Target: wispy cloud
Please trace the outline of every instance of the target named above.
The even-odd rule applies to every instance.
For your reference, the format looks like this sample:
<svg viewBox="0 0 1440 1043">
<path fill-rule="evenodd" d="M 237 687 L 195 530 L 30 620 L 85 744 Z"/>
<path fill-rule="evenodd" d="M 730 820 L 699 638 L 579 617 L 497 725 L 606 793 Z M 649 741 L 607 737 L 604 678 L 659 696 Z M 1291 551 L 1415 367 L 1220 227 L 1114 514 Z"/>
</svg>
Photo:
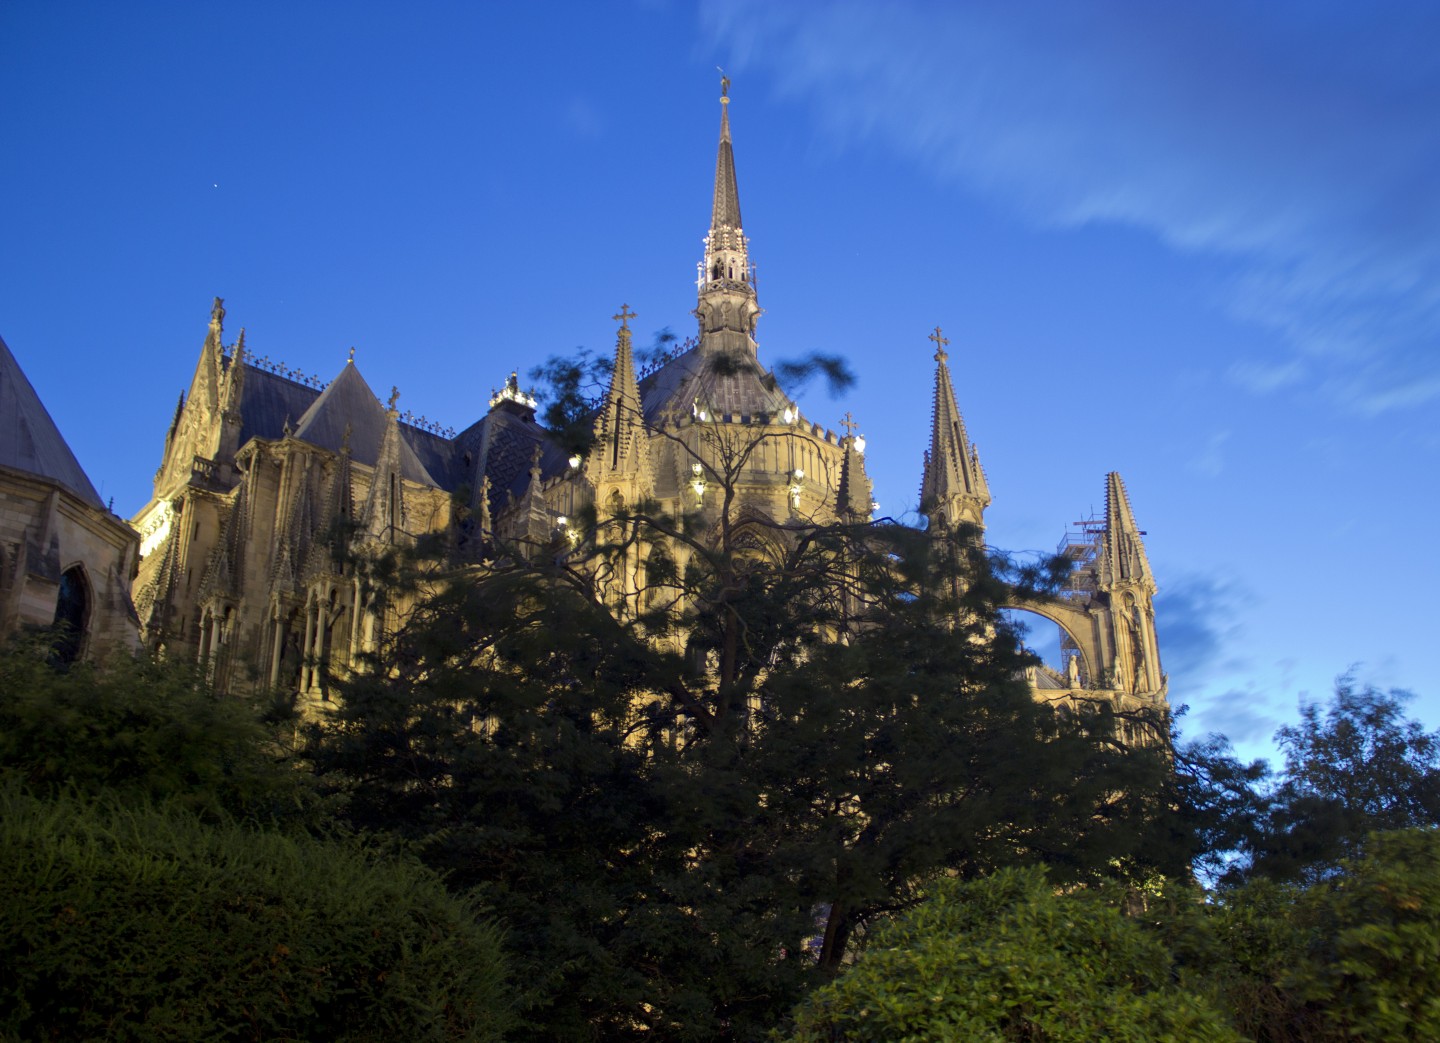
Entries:
<svg viewBox="0 0 1440 1043">
<path fill-rule="evenodd" d="M 1164 654 L 1164 664 L 1176 702 L 1183 702 L 1191 694 L 1199 692 L 1211 678 L 1245 669 L 1247 664 L 1236 661 L 1230 652 L 1239 631 L 1239 609 L 1249 598 L 1238 582 L 1207 576 L 1189 576 L 1169 582 L 1157 597 L 1155 604 L 1157 631 Z"/>
<path fill-rule="evenodd" d="M 1221 734 L 1237 745 L 1253 746 L 1270 740 L 1282 722 L 1282 718 L 1272 713 L 1264 700 L 1254 690 L 1241 688 L 1228 690 L 1218 695 L 1207 697 L 1205 705 L 1187 719 L 1184 729 L 1187 735 L 1196 736 L 1212 733 Z"/>
<path fill-rule="evenodd" d="M 604 120 L 599 109 L 590 99 L 577 96 L 571 98 L 565 108 L 562 118 L 563 125 L 576 137 L 587 140 L 599 139 L 605 129 Z"/>
<path fill-rule="evenodd" d="M 1231 371 L 1238 383 L 1257 394 L 1304 386 L 1319 390 L 1350 409 L 1371 415 L 1440 399 L 1440 51 L 1440 8 L 1424 5 L 1349 5 L 1319 2 L 1061 5 L 1022 0 L 993 4 L 942 5 L 913 0 L 878 5 L 857 0 L 789 5 L 739 1 L 704 8 L 707 27 L 732 53 L 731 66 L 764 65 L 787 94 L 815 102 L 817 117 L 841 145 L 872 139 L 1052 226 L 1107 222 L 1145 229 L 1176 250 L 1214 258 L 1229 270 L 1222 300 L 1235 317 L 1273 330 L 1288 352 Z"/>
<path fill-rule="evenodd" d="M 1199 453 L 1191 460 L 1189 465 L 1191 470 L 1209 478 L 1219 477 L 1224 471 L 1225 467 L 1224 447 L 1231 434 L 1228 430 L 1213 432 L 1205 441 Z"/>
</svg>

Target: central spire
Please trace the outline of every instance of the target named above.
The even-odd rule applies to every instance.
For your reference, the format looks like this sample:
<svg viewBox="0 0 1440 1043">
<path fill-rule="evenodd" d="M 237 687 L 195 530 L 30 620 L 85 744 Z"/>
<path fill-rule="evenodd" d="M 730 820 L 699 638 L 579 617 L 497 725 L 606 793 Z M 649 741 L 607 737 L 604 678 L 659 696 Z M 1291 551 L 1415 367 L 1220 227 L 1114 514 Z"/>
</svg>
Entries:
<svg viewBox="0 0 1440 1043">
<path fill-rule="evenodd" d="M 699 303 L 695 313 L 699 320 L 701 347 L 708 351 L 756 354 L 754 330 L 760 310 L 756 301 L 754 270 L 748 259 L 748 241 L 743 232 L 728 111 L 729 79 L 722 77 L 720 141 L 717 156 L 711 222 L 698 272 Z"/>
<path fill-rule="evenodd" d="M 734 163 L 733 149 L 728 118 L 728 78 L 722 78 L 722 93 L 721 100 L 722 112 L 719 148 L 717 158 L 711 228 L 711 234 L 722 228 L 738 231 L 742 228 Z"/>
</svg>

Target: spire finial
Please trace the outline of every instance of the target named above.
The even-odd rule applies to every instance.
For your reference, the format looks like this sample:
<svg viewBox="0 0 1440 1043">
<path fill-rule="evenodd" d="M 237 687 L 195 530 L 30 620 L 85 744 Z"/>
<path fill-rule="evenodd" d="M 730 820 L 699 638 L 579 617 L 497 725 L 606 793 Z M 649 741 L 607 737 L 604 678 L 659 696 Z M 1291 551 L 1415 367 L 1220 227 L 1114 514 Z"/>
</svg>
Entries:
<svg viewBox="0 0 1440 1043">
<path fill-rule="evenodd" d="M 722 93 L 720 101 L 723 106 L 729 104 L 728 93 L 730 85 L 730 80 L 718 66 L 716 70 L 721 72 L 721 87 Z"/>
<path fill-rule="evenodd" d="M 210 323 L 212 327 L 218 330 L 222 327 L 226 312 L 222 298 L 216 296 L 213 301 Z"/>
<path fill-rule="evenodd" d="M 392 385 L 392 389 L 390 397 L 388 401 L 388 409 L 393 412 L 397 409 L 397 404 L 400 397 L 400 393 L 397 386 Z"/>
<path fill-rule="evenodd" d="M 839 425 L 846 429 L 847 436 L 853 436 L 855 429 L 860 425 L 854 421 L 851 412 L 847 411 Z"/>
<path fill-rule="evenodd" d="M 628 320 L 638 317 L 637 313 L 629 311 L 628 304 L 623 304 L 620 312 L 612 317 L 613 320 L 620 322 L 622 331 L 629 332 Z"/>
<path fill-rule="evenodd" d="M 355 346 L 350 346 L 348 354 L 347 364 L 353 364 L 354 359 L 355 355 Z"/>
<path fill-rule="evenodd" d="M 948 354 L 944 349 L 949 344 L 949 340 L 943 336 L 941 328 L 937 325 L 934 329 L 933 333 L 927 338 L 936 344 L 936 351 L 934 357 L 935 361 L 940 362 L 944 362 L 948 358 Z"/>
</svg>

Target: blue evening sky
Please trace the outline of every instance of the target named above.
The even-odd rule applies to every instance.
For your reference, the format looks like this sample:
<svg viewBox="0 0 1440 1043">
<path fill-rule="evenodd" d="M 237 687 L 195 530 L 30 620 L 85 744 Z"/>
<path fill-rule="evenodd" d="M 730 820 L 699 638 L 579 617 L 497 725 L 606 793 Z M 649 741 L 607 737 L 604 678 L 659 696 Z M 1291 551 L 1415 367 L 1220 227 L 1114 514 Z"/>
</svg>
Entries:
<svg viewBox="0 0 1440 1043">
<path fill-rule="evenodd" d="M 145 503 L 178 393 L 188 384 L 214 295 L 226 298 L 228 340 L 244 325 L 250 350 L 329 380 L 351 348 L 372 388 L 400 387 L 402 407 L 459 429 L 478 417 L 505 375 L 581 345 L 608 351 L 621 303 L 639 312 L 640 343 L 665 326 L 686 337 L 713 176 L 719 65 L 729 74 L 741 203 L 759 274 L 762 358 L 769 363 L 818 350 L 845 355 L 860 380 L 838 401 L 813 388 L 801 404 L 831 428 L 850 409 L 870 442 L 867 458 L 884 513 L 914 511 L 929 421 L 934 325 L 949 335 L 957 398 L 991 479 L 990 541 L 1013 550 L 1053 549 L 1066 525 L 1101 507 L 1105 472 L 1124 475 L 1160 582 L 1161 648 L 1174 702 L 1191 705 L 1187 731 L 1220 730 L 1253 749 L 1354 663 L 1362 680 L 1416 691 L 1415 714 L 1440 725 L 1435 659 L 1440 550 L 1440 7 L 1416 3 L 917 3 L 406 3 L 0 2 L 0 329 L 102 494 L 125 516 Z"/>
</svg>

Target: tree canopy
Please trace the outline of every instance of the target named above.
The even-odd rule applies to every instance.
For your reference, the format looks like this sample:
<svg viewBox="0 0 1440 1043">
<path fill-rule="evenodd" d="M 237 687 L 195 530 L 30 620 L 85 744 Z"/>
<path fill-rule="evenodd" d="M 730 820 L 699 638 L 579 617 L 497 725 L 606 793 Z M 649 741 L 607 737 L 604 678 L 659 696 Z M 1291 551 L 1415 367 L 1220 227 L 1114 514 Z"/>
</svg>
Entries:
<svg viewBox="0 0 1440 1043">
<path fill-rule="evenodd" d="M 752 1039 L 774 1024 L 810 984 L 836 973 L 875 919 L 914 905 L 940 876 L 978 877 L 1008 864 L 1047 864 L 1060 882 L 1184 868 L 1183 848 L 1172 843 L 1164 783 L 1170 769 L 1163 744 L 1126 746 L 1110 709 L 1037 703 L 1022 675 L 1031 660 L 998 610 L 1020 584 L 1038 580 L 986 551 L 974 531 L 927 532 L 884 521 L 775 519 L 741 505 L 748 458 L 771 432 L 766 426 L 719 425 L 694 461 L 709 483 L 708 510 L 671 514 L 649 501 L 580 512 L 548 542 L 491 542 L 483 567 L 420 554 L 388 563 L 396 625 L 368 668 L 343 685 L 337 711 L 313 730 L 309 757 L 345 801 L 350 825 L 407 837 L 427 863 L 504 911 L 535 1038 Z"/>
</svg>

